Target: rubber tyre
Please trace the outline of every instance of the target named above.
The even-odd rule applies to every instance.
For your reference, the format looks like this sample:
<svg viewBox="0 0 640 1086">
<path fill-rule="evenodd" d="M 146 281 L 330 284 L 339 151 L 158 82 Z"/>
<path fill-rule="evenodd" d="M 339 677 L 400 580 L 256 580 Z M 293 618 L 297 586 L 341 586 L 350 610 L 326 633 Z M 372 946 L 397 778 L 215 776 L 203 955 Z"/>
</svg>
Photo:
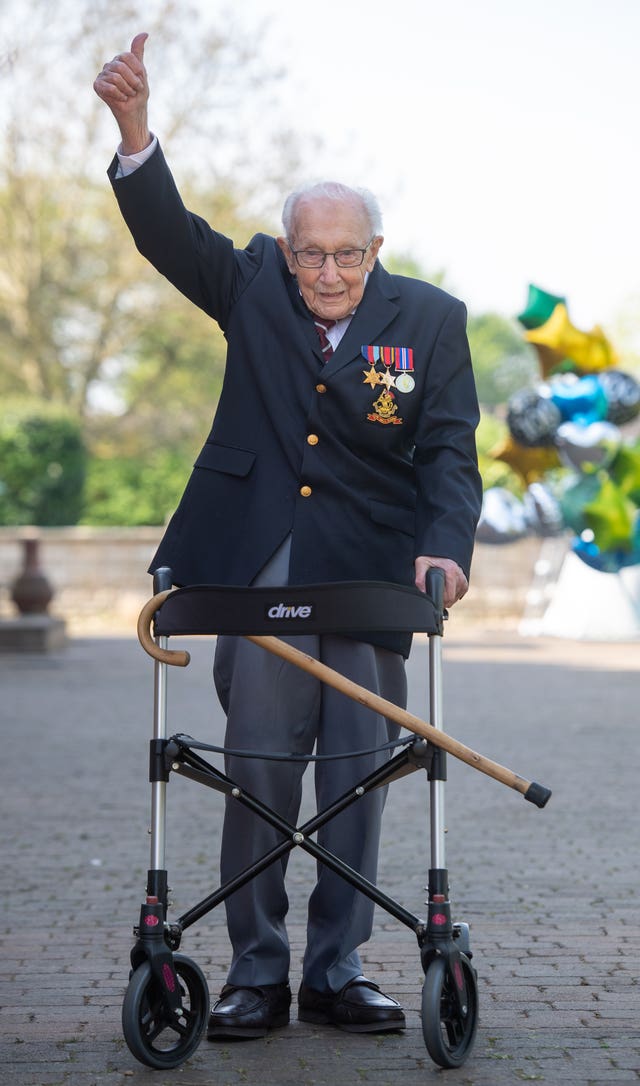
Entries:
<svg viewBox="0 0 640 1086">
<path fill-rule="evenodd" d="M 468 959 L 462 954 L 460 958 L 466 991 L 467 1014 L 462 1018 L 455 998 L 445 959 L 440 957 L 434 959 L 428 966 L 422 990 L 422 1027 L 425 1044 L 433 1062 L 443 1068 L 456 1068 L 462 1065 L 470 1053 L 475 1039 L 478 1021 L 478 997 L 476 975 Z"/>
<path fill-rule="evenodd" d="M 209 1006 L 209 992 L 204 974 L 195 963 L 183 955 L 175 954 L 172 961 L 180 983 L 184 1013 L 177 1022 L 165 1010 L 159 986 L 153 976 L 149 962 L 145 962 L 132 973 L 125 996 L 122 1011 L 122 1027 L 125 1040 L 133 1056 L 147 1066 L 158 1069 L 175 1068 L 187 1060 L 198 1047 L 208 1020 Z"/>
</svg>

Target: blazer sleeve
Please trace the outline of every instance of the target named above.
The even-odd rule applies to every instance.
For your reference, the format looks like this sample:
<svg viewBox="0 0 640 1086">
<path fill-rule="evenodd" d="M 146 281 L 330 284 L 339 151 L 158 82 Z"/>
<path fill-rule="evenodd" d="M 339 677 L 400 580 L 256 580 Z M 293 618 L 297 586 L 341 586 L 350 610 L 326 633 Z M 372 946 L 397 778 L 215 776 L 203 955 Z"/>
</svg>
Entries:
<svg viewBox="0 0 640 1086">
<path fill-rule="evenodd" d="M 108 172 L 120 210 L 140 253 L 186 297 L 213 318 L 225 329 L 233 303 L 259 268 L 257 253 L 247 250 L 235 250 L 231 240 L 210 227 L 204 219 L 186 209 L 159 145 L 156 150 L 144 164 L 124 178 L 116 178 L 118 159 L 114 158 Z"/>
<path fill-rule="evenodd" d="M 415 440 L 414 462 L 417 490 L 415 556 L 426 555 L 453 558 L 468 576 L 482 500 L 482 484 L 477 463 L 475 432 L 479 419 L 479 411 L 466 328 L 466 308 L 457 299 L 446 314 L 439 331 L 429 365 L 425 394 Z"/>
</svg>

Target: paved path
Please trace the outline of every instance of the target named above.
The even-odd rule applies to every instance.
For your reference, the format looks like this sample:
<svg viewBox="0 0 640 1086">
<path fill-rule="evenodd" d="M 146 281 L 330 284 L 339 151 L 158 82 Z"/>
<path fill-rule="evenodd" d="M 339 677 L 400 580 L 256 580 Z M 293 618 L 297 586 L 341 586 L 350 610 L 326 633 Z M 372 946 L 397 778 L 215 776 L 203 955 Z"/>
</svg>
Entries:
<svg viewBox="0 0 640 1086">
<path fill-rule="evenodd" d="M 409 1028 L 401 1035 L 359 1036 L 296 1022 L 264 1040 L 231 1045 L 202 1044 L 188 1064 L 171 1073 L 151 1072 L 133 1060 L 121 1037 L 120 1014 L 131 942 L 148 866 L 147 744 L 152 712 L 152 664 L 133 639 L 77 639 L 64 652 L 47 657 L 0 655 L 1 682 L 3 903 L 0 1033 L 3 1082 L 24 1086 L 135 1084 L 342 1086 L 347 1083 L 402 1086 L 440 1082 L 480 1086 L 534 1082 L 588 1086 L 638 1083 L 640 1078 L 638 845 L 640 841 L 637 768 L 640 646 L 521 639 L 510 629 L 488 633 L 451 622 L 445 640 L 445 723 L 450 734 L 555 792 L 547 808 L 540 812 L 513 791 L 450 759 L 447 794 L 448 852 L 455 917 L 470 922 L 479 977 L 481 1018 L 475 1049 L 462 1070 L 441 1072 L 429 1061 L 418 1019 L 422 978 L 414 936 L 382 912 L 364 955 L 368 973 L 405 1004 Z M 186 781 L 174 779 L 169 788 L 168 866 L 178 914 L 215 884 L 210 873 L 217 847 L 221 798 Z M 428 854 L 427 785 L 421 772 L 392 786 L 385 822 L 379 884 L 411 910 L 422 915 Z M 170 728 L 219 740 L 222 722 L 210 693 L 210 642 L 197 640 L 190 669 L 170 672 Z M 221 911 L 188 930 L 181 949 L 201 965 L 215 994 L 224 979 L 228 950 Z M 290 863 L 291 935 L 296 963 L 303 947 L 304 905 L 314 869 L 310 857 L 295 852 Z M 418 644 L 410 665 L 413 711 L 425 717 L 425 647 Z"/>
</svg>

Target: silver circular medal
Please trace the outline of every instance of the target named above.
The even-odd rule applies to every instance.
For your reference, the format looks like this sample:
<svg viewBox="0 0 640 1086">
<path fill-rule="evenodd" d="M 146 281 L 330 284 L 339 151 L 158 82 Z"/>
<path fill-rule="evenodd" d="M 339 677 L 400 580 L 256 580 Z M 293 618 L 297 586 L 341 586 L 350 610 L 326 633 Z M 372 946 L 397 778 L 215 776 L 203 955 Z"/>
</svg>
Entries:
<svg viewBox="0 0 640 1086">
<path fill-rule="evenodd" d="M 414 389 L 415 385 L 414 379 L 409 372 L 403 372 L 396 376 L 395 385 L 397 390 L 403 393 L 409 393 Z"/>
</svg>

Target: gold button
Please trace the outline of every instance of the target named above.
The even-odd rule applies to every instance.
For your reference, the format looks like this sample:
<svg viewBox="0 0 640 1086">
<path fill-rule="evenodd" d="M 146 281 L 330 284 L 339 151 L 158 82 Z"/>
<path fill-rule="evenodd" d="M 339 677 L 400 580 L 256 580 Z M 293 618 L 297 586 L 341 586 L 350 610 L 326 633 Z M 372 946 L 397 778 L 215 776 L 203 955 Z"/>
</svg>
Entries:
<svg viewBox="0 0 640 1086">
<path fill-rule="evenodd" d="M 326 392 L 327 390 L 326 386 L 325 385 L 320 383 L 321 384 L 316 385 L 316 391 L 321 394 Z"/>
<path fill-rule="evenodd" d="M 300 495 L 304 497 L 309 497 L 312 493 L 312 489 L 309 485 L 305 485 L 300 488 Z"/>
<path fill-rule="evenodd" d="M 318 445 L 319 437 L 315 434 L 309 434 L 307 438 L 307 443 L 312 446 Z"/>
</svg>

